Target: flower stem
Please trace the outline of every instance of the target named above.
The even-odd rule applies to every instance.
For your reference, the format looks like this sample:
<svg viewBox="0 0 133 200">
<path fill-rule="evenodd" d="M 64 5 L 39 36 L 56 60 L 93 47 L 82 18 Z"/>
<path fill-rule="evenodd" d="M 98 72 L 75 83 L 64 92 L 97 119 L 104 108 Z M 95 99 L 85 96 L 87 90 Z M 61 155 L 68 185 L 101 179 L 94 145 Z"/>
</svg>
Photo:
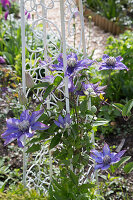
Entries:
<svg viewBox="0 0 133 200">
<path fill-rule="evenodd" d="M 97 191 L 99 194 L 99 187 L 98 178 L 98 174 L 97 169 L 94 174 L 94 175 L 96 179 L 96 184 L 98 187 L 98 191 Z M 95 150 L 95 140 L 94 131 L 92 130 L 91 140 L 94 147 Z M 88 103 L 88 110 L 91 110 L 91 96 L 89 96 Z M 96 161 L 95 164 L 96 166 Z"/>
<path fill-rule="evenodd" d="M 48 112 L 43 104 L 40 100 L 39 98 L 34 91 L 33 89 L 33 92 L 35 96 L 43 107 L 47 114 L 48 115 L 49 115 Z"/>
<path fill-rule="evenodd" d="M 25 146 L 26 142 L 26 137 L 24 138 L 24 142 L 23 155 L 23 184 L 26 189 L 26 176 L 27 164 L 26 151 L 26 144 Z"/>
</svg>

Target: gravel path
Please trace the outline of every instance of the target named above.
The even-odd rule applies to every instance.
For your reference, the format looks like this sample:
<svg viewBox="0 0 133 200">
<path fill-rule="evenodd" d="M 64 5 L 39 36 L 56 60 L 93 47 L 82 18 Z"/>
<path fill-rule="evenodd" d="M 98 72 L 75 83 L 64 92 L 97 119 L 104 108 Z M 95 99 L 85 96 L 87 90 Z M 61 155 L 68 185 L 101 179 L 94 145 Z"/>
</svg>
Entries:
<svg viewBox="0 0 133 200">
<path fill-rule="evenodd" d="M 102 56 L 105 49 L 107 38 L 111 35 L 110 33 L 106 33 L 98 27 L 96 25 L 95 27 L 93 22 L 89 23 L 89 21 L 86 17 L 85 20 L 85 31 L 86 43 L 87 51 L 88 55 L 91 55 L 92 51 L 95 50 L 93 58 L 98 58 Z M 60 30 L 60 6 L 59 2 L 55 2 L 54 8 L 48 10 L 47 16 L 48 20 L 52 21 Z M 76 25 L 76 39 L 75 46 L 77 49 L 80 39 L 80 31 L 81 29 L 79 16 L 78 15 L 75 19 Z M 69 32 L 66 24 L 66 35 L 68 42 L 70 46 L 73 46 L 74 42 L 73 41 L 74 36 L 70 37 Z M 37 10 L 40 16 L 42 15 L 42 7 L 40 6 L 38 6 Z M 72 24 L 72 22 L 71 24 L 71 31 L 73 27 Z M 66 12 L 69 17 L 70 17 L 69 13 L 67 12 Z M 66 17 L 67 20 L 69 18 L 67 17 Z M 74 20 L 72 18 L 72 20 L 71 22 Z M 27 5 L 28 7 L 30 6 L 28 5 Z M 55 27 L 52 28 L 55 29 Z M 39 3 L 39 0 L 38 1 Z M 35 13 L 34 14 L 35 16 Z"/>
<path fill-rule="evenodd" d="M 102 56 L 105 49 L 107 38 L 112 34 L 110 33 L 106 33 L 98 27 L 96 25 L 95 27 L 93 22 L 89 23 L 89 21 L 86 17 L 85 19 L 85 33 L 86 43 L 87 51 L 88 55 L 91 55 L 92 51 L 95 49 L 93 58 L 98 58 Z M 60 26 L 60 20 L 59 3 L 57 2 L 56 1 L 55 6 L 52 10 L 50 10 L 48 14 L 48 18 L 52 21 L 54 21 L 59 28 Z M 81 29 L 79 17 L 77 16 L 75 20 L 76 22 L 76 42 L 75 46 L 78 46 L 78 44 L 80 40 L 80 31 Z M 69 42 L 69 44 L 73 46 L 73 38 L 69 38 L 68 34 L 65 34 Z M 67 30 L 66 32 L 67 33 Z"/>
</svg>

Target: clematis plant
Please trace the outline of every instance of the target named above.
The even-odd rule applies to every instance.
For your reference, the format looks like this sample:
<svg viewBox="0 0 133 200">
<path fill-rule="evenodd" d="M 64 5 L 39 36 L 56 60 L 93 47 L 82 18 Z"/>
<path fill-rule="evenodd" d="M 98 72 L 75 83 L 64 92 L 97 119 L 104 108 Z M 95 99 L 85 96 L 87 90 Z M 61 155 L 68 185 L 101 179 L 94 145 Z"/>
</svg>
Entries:
<svg viewBox="0 0 133 200">
<path fill-rule="evenodd" d="M 43 110 L 33 112 L 31 116 L 29 113 L 29 110 L 24 110 L 20 116 L 20 119 L 17 119 L 11 118 L 7 120 L 7 130 L 2 134 L 2 138 L 5 140 L 4 145 L 6 145 L 10 143 L 16 139 L 17 139 L 18 145 L 20 147 L 24 147 L 24 138 L 27 137 L 29 138 L 33 136 L 36 129 L 37 130 L 45 130 L 49 128 L 50 127 L 42 123 L 37 121 L 43 113 Z"/>
<path fill-rule="evenodd" d="M 37 111 L 34 112 L 30 115 L 28 110 L 23 111 L 19 119 L 7 119 L 7 130 L 2 135 L 6 145 L 16 139 L 18 143 L 19 147 L 24 147 L 24 138 L 27 137 L 29 138 L 33 136 L 36 130 L 44 130 L 42 134 L 40 133 L 37 139 L 29 141 L 33 144 L 31 149 L 34 150 L 35 146 L 34 145 L 35 141 L 39 143 L 41 149 L 40 143 L 47 139 L 48 143 L 50 140 L 49 149 L 56 148 L 52 156 L 58 163 L 57 167 L 62 171 L 63 177 L 58 174 L 60 184 L 62 178 L 67 178 L 62 181 L 69 186 L 74 183 L 74 189 L 75 187 L 75 179 L 76 183 L 77 193 L 74 198 L 79 198 L 79 191 L 81 191 L 81 180 L 88 180 L 88 174 L 84 173 L 88 166 L 90 150 L 93 148 L 91 133 L 97 131 L 95 127 L 106 124 L 109 122 L 102 118 L 97 118 L 97 110 L 94 104 L 95 100 L 91 101 L 91 96 L 96 97 L 101 94 L 105 94 L 104 90 L 107 86 L 100 86 L 100 81 L 93 85 L 91 82 L 92 75 L 90 66 L 95 62 L 88 59 L 79 60 L 75 53 L 70 53 L 67 57 L 67 67 L 64 73 L 63 56 L 61 53 L 56 64 L 49 64 L 50 58 L 46 61 L 39 61 L 39 65 L 46 67 L 46 64 L 51 71 L 48 76 L 42 77 L 40 82 L 35 85 L 34 80 L 27 71 L 26 74 L 26 85 L 29 91 L 31 88 L 34 95 L 34 89 L 40 88 L 42 96 L 40 97 L 40 93 L 35 92 L 35 96 L 40 102 L 39 106 L 41 105 L 45 108 L 43 118 L 50 124 L 50 128 L 45 135 L 45 130 L 49 128 L 47 125 L 37 121 L 43 113 L 43 110 Z M 111 152 L 109 147 L 106 143 L 103 148 L 103 153 L 93 149 L 90 156 L 97 162 L 95 169 L 99 169 L 106 170 L 114 163 L 118 162 L 123 154 L 125 153 L 125 150 L 121 151 L 118 153 Z M 27 100 L 21 90 L 20 93 L 20 103 L 26 104 Z M 65 75 L 67 78 L 67 88 L 70 95 L 66 95 L 64 88 L 66 84 L 64 80 Z M 88 190 L 95 185 L 88 184 L 83 184 Z M 64 99 L 69 100 L 69 106 L 65 101 Z M 47 108 L 43 103 L 47 102 Z M 64 116 L 63 114 L 66 113 L 66 109 L 68 113 Z M 87 199 L 90 199 L 90 192 Z M 105 61 L 110 66 L 108 60 Z M 67 175 L 63 175 L 65 170 Z M 60 197 L 64 200 L 64 195 Z M 113 60 L 111 64 L 113 65 Z M 68 179 L 69 173 L 70 177 Z"/>
<path fill-rule="evenodd" d="M 119 161 L 120 161 L 120 159 L 126 151 L 127 150 L 123 150 L 118 153 L 113 153 L 115 152 L 111 153 L 110 150 L 110 149 L 107 143 L 106 142 L 103 148 L 103 153 L 101 152 L 99 152 L 96 150 L 95 149 L 91 150 L 91 155 L 90 155 L 96 162 L 97 163 L 95 167 L 95 171 L 96 169 L 100 169 L 105 170 L 109 168 L 111 164 L 116 163 Z"/>
</svg>

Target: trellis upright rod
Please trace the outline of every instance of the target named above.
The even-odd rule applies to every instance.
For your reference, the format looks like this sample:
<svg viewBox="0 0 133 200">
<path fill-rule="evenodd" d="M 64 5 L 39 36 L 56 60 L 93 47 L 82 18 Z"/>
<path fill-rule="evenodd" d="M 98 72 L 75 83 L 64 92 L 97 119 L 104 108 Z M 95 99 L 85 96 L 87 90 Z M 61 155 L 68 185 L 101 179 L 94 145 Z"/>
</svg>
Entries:
<svg viewBox="0 0 133 200">
<path fill-rule="evenodd" d="M 67 66 L 67 62 L 66 49 L 66 41 L 65 26 L 65 20 L 64 5 L 64 0 L 60 0 L 60 6 L 61 22 L 61 29 L 62 41 L 61 39 L 63 50 L 63 58 L 64 74 L 65 74 Z M 64 78 L 65 90 L 66 106 L 66 112 L 69 113 L 70 113 L 69 97 L 68 82 L 68 78 L 66 75 Z M 73 171 L 72 159 L 70 159 L 70 169 Z"/>
<path fill-rule="evenodd" d="M 21 20 L 21 30 L 22 46 L 22 86 L 24 94 L 24 95 L 26 94 L 26 90 L 25 75 L 25 21 L 24 6 L 24 0 L 21 0 L 20 3 Z M 24 142 L 23 155 L 23 184 L 25 188 L 26 186 L 26 171 L 27 165 L 26 152 L 26 148 L 25 144 L 26 142 L 26 138 L 24 138 Z M 23 107 L 23 111 L 25 108 L 26 107 Z"/>
<path fill-rule="evenodd" d="M 44 37 L 43 37 L 44 53 L 44 60 L 47 60 L 47 24 L 46 20 L 47 16 L 47 9 L 45 7 L 45 0 L 41 0 L 41 1 L 43 4 L 42 10 L 43 24 L 43 31 Z M 49 164 L 50 170 L 49 168 L 50 178 L 50 183 L 52 180 L 53 171 L 52 166 L 52 160 L 51 151 L 53 150 L 49 150 Z M 47 109 L 50 109 L 50 105 L 49 101 L 50 103 L 50 98 L 48 95 L 47 99 L 48 103 L 47 101 Z M 48 69 L 45 69 L 45 76 L 48 76 L 49 74 L 49 73 Z"/>
<path fill-rule="evenodd" d="M 80 15 L 81 13 L 81 24 L 82 38 L 83 52 L 85 59 L 87 57 L 86 48 L 85 36 L 84 25 L 84 20 L 83 11 L 83 7 L 82 0 L 78 0 Z M 95 149 L 95 142 L 94 131 L 92 131 L 92 133 L 91 140 L 94 146 Z M 89 97 L 88 105 L 88 109 L 91 110 L 91 97 Z M 97 186 L 98 184 L 98 174 L 96 170 L 95 174 L 96 180 Z"/>
<path fill-rule="evenodd" d="M 47 18 L 47 11 L 45 7 L 44 8 L 45 4 L 45 0 L 41 0 L 41 1 L 44 6 L 43 5 L 42 10 L 43 24 L 43 32 L 44 36 L 43 38 L 44 52 L 44 56 L 46 60 L 47 57 L 47 39 L 46 26 L 47 24 L 45 19 Z"/>
<path fill-rule="evenodd" d="M 85 59 L 87 57 L 86 48 L 85 34 L 84 27 L 84 20 L 83 11 L 83 7 L 82 0 L 78 0 L 80 14 L 81 16 L 81 26 L 82 36 L 82 40 L 83 52 Z"/>
<path fill-rule="evenodd" d="M 42 9 L 43 24 L 43 32 L 44 36 L 43 39 L 44 53 L 44 60 L 48 61 L 47 60 L 47 29 L 46 31 L 47 27 L 47 21 L 46 23 L 47 15 L 47 9 L 45 7 L 45 0 L 41 0 L 42 4 L 43 4 Z M 49 97 L 48 95 L 47 100 L 48 100 L 47 105 L 47 109 L 50 109 Z M 49 73 L 48 69 L 45 69 L 45 76 L 48 76 L 49 74 Z"/>
<path fill-rule="evenodd" d="M 64 10 L 64 0 L 60 0 L 60 6 L 61 22 L 61 31 L 62 39 L 61 43 L 62 41 L 63 53 L 63 58 L 64 74 L 65 74 L 66 69 L 67 65 L 67 61 L 66 50 L 66 39 L 65 28 L 65 24 L 64 15 L 65 17 Z M 69 97 L 68 84 L 68 77 L 65 76 L 64 79 L 65 85 L 65 89 L 66 105 L 66 109 L 67 113 L 70 113 L 69 101 Z"/>
</svg>

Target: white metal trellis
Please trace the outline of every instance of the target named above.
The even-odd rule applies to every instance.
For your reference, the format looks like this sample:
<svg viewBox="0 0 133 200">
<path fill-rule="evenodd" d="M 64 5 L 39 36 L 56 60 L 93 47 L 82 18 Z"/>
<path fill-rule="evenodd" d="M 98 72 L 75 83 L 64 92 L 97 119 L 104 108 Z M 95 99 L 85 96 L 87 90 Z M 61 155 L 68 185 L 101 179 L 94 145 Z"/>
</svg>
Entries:
<svg viewBox="0 0 133 200">
<path fill-rule="evenodd" d="M 43 77 L 49 75 L 48 65 L 52 64 L 58 57 L 63 48 L 63 54 L 64 72 L 67 65 L 66 53 L 66 49 L 70 48 L 69 41 L 72 36 L 73 40 L 73 34 L 71 34 L 72 25 L 72 19 L 76 9 L 76 2 L 73 0 L 21 0 L 20 6 L 21 8 L 21 14 L 22 54 L 22 82 L 24 94 L 28 95 L 29 90 L 26 90 L 25 79 L 25 72 L 27 71 L 33 76 L 35 82 L 43 82 Z M 52 169 L 52 156 L 51 151 L 48 150 L 48 145 L 44 145 L 40 152 L 35 155 L 31 155 L 34 160 L 33 165 L 29 165 L 27 156 L 26 152 L 26 148 L 24 148 L 23 157 L 23 181 L 24 185 L 29 187 L 42 188 L 46 193 L 47 191 L 46 186 L 48 186 L 53 173 L 58 173 L 58 170 Z M 86 57 L 86 46 L 85 39 L 84 26 L 83 9 L 82 0 L 78 0 L 79 8 L 78 12 L 81 31 L 80 32 L 80 39 L 79 43 L 76 48 L 72 47 L 78 54 L 81 50 L 81 42 L 83 49 L 84 57 Z M 66 76 L 64 79 L 65 91 L 60 90 L 64 96 L 60 101 L 66 100 L 66 112 L 70 113 L 69 106 L 68 78 Z M 55 23 L 50 17 L 50 12 L 55 12 L 53 11 L 57 4 L 59 5 L 60 14 L 59 18 L 60 20 L 60 25 L 57 25 L 56 15 L 59 13 L 55 13 Z M 56 105 L 57 100 L 60 100 L 54 95 L 56 94 L 51 93 L 44 103 L 47 104 L 48 110 L 52 104 Z M 55 52 L 50 61 L 47 56 L 50 51 L 51 46 L 55 47 Z M 40 66 L 38 61 L 43 57 L 47 62 L 44 66 Z M 44 163 L 50 165 L 50 171 L 48 172 L 44 165 L 43 172 L 40 166 L 42 167 Z M 52 40 L 53 39 L 62 41 L 59 48 Z M 43 89 L 37 89 L 37 95 L 42 98 Z M 31 14 L 31 19 L 26 19 L 25 10 Z M 27 61 L 25 57 L 26 49 L 29 53 L 29 58 Z M 27 33 L 26 24 L 30 23 L 30 29 Z M 34 49 L 32 44 L 33 40 L 37 47 Z M 67 32 L 69 37 L 65 37 Z M 90 171 L 86 172 L 86 177 Z M 32 97 L 35 98 L 35 96 Z"/>
</svg>

